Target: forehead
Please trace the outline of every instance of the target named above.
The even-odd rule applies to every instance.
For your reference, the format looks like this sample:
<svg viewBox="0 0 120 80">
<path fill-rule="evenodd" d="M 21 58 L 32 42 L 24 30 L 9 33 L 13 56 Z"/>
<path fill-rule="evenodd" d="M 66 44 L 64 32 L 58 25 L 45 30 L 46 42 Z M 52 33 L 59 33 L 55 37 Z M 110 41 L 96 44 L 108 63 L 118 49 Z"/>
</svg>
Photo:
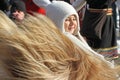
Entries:
<svg viewBox="0 0 120 80">
<path fill-rule="evenodd" d="M 69 16 L 67 17 L 69 18 L 76 18 L 76 16 L 77 15 L 73 14 Z"/>
</svg>

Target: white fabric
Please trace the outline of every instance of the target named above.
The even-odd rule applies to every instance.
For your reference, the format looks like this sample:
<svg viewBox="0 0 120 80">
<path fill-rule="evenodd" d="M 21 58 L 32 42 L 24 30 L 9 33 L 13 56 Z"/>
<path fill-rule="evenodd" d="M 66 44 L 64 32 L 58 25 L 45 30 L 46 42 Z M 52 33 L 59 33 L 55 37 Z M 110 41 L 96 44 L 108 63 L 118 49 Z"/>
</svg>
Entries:
<svg viewBox="0 0 120 80">
<path fill-rule="evenodd" d="M 117 8 L 118 6 L 119 11 L 120 9 L 120 0 L 116 0 L 116 3 L 115 1 Z"/>
<path fill-rule="evenodd" d="M 80 29 L 79 28 L 80 28 L 79 23 L 79 19 L 78 15 L 76 11 L 73 7 L 73 6 L 63 1 L 54 1 L 46 7 L 46 14 L 56 25 L 63 33 L 65 32 L 64 25 L 65 19 L 69 16 L 74 14 L 74 16 L 75 14 L 77 18 L 78 28 L 78 29 L 75 34 L 79 34 L 78 33 Z"/>
<path fill-rule="evenodd" d="M 74 14 L 75 16 L 76 14 L 78 26 L 77 32 L 76 30 L 75 35 L 79 35 L 80 26 L 79 23 L 79 18 L 77 13 L 73 6 L 67 3 L 68 2 L 60 1 L 52 1 L 52 3 L 48 0 L 33 0 L 33 1 L 36 5 L 40 7 L 43 6 L 45 8 L 46 12 L 46 14 L 56 25 L 64 34 L 65 31 L 64 26 L 64 22 L 67 17 Z"/>
<path fill-rule="evenodd" d="M 95 56 L 95 57 L 100 59 L 107 63 L 111 68 L 114 68 L 114 64 L 106 60 L 105 60 L 104 56 L 99 54 L 91 49 L 90 47 L 86 45 L 74 36 L 67 32 L 64 34 L 74 43 L 78 46 L 84 51 L 88 51 L 89 53 L 88 54 Z"/>
<path fill-rule="evenodd" d="M 37 6 L 41 7 L 45 7 L 49 4 L 52 3 L 48 0 L 33 0 L 33 4 L 34 2 Z"/>
<path fill-rule="evenodd" d="M 80 32 L 78 31 L 80 31 L 79 18 L 77 11 L 75 10 L 73 6 L 63 1 L 54 1 L 46 7 L 46 14 L 56 25 L 64 34 L 65 32 L 64 23 L 66 18 L 67 20 L 67 16 L 68 18 L 69 16 L 74 14 L 74 16 L 75 14 L 77 18 L 77 22 L 78 24 L 77 29 L 75 33 L 72 35 L 77 35 L 80 40 L 88 46 L 88 45 L 81 35 L 80 36 Z"/>
</svg>

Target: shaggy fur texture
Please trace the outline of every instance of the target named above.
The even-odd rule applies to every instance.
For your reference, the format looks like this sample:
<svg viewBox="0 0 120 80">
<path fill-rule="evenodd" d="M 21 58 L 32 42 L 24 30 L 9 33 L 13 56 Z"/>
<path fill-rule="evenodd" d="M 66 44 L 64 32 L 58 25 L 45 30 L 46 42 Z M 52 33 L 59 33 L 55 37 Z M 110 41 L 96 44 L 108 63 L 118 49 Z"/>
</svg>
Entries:
<svg viewBox="0 0 120 80">
<path fill-rule="evenodd" d="M 25 19 L 24 23 L 22 23 L 18 26 L 10 20 L 7 16 L 2 13 L 0 13 L 0 22 L 1 20 L 0 27 L 0 76 L 1 80 L 117 80 L 116 71 L 116 70 L 109 65 L 106 61 L 90 53 L 92 52 L 87 49 L 89 48 L 83 49 L 79 47 L 73 43 L 55 27 L 55 26 L 47 17 L 40 15 L 35 15 L 38 17 L 29 16 L 29 17 Z"/>
</svg>

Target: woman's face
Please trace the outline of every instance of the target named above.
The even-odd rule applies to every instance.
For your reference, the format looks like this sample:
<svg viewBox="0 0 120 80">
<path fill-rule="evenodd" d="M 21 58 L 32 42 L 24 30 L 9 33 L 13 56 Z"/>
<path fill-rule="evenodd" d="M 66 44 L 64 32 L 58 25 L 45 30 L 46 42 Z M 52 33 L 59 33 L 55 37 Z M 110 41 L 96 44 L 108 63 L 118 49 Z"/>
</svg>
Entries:
<svg viewBox="0 0 120 80">
<path fill-rule="evenodd" d="M 78 25 L 76 16 L 74 15 L 72 15 L 68 17 L 67 18 L 64 23 L 64 27 L 66 32 L 70 32 L 72 35 L 76 29 Z"/>
</svg>

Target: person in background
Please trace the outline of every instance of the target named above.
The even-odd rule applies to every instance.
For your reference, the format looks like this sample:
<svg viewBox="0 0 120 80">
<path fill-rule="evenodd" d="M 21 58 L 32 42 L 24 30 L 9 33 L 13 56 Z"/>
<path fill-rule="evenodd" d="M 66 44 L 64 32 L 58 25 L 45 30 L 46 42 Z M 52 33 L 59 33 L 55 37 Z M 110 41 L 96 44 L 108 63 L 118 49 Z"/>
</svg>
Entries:
<svg viewBox="0 0 120 80">
<path fill-rule="evenodd" d="M 11 8 L 11 13 L 10 18 L 14 20 L 21 21 L 25 18 L 26 14 L 26 7 L 23 1 L 19 0 L 10 0 Z"/>
<path fill-rule="evenodd" d="M 105 59 L 109 59 L 111 60 L 115 59 L 119 57 L 118 54 L 117 47 L 118 49 L 117 44 L 116 29 L 114 25 L 112 14 L 112 6 L 113 0 L 103 0 L 105 1 L 101 0 L 77 0 L 72 4 L 75 9 L 78 10 L 86 3 L 88 3 L 86 4 L 90 6 L 87 6 L 84 17 L 83 21 L 83 25 L 80 32 L 81 32 L 81 34 L 86 40 L 89 45 L 92 48 L 100 54 L 104 55 L 107 58 Z"/>
<path fill-rule="evenodd" d="M 66 32 L 67 32 L 73 35 L 77 38 L 81 40 L 86 43 L 82 36 L 80 35 L 79 30 L 80 32 L 79 18 L 78 14 L 74 8 L 73 6 L 66 2 L 62 1 L 54 1 L 50 2 L 49 0 L 40 0 L 42 1 L 38 0 L 33 0 L 33 1 L 36 5 L 45 7 L 46 11 L 46 16 L 48 16 L 56 25 L 60 31 L 66 34 Z"/>
<path fill-rule="evenodd" d="M 82 27 L 82 22 L 83 20 L 86 7 L 86 5 L 84 5 L 81 9 L 77 11 L 78 15 L 79 15 L 80 27 Z M 62 0 L 70 4 L 71 4 L 76 0 Z"/>
</svg>

